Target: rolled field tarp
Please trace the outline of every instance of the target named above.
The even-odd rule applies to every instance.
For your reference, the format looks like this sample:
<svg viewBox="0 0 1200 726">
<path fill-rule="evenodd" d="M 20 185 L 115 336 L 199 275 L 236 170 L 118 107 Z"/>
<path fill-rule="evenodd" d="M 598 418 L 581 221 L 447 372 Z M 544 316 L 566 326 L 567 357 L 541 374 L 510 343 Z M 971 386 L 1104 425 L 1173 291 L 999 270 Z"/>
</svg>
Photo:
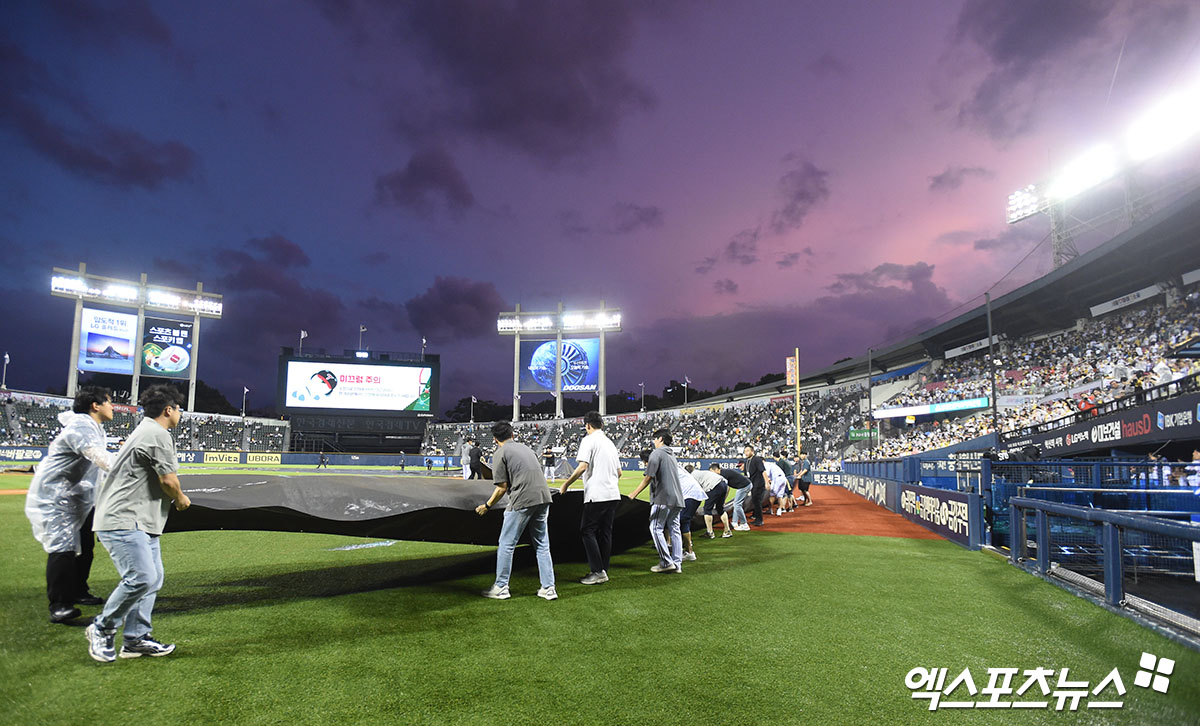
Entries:
<svg viewBox="0 0 1200 726">
<path fill-rule="evenodd" d="M 492 510 L 480 518 L 474 508 L 485 502 L 495 487 L 491 481 L 411 476 L 315 475 L 266 474 L 251 472 L 243 474 L 181 474 L 180 480 L 193 505 L 183 512 L 171 511 L 166 532 L 216 530 L 279 531 L 345 535 L 370 538 L 496 546 L 509 497 L 503 497 Z M 583 508 L 583 491 L 573 490 L 553 498 L 548 523 L 552 554 L 556 560 L 581 561 L 586 559 L 579 531 Z M 613 520 L 613 553 L 621 552 L 648 542 L 649 503 L 623 498 Z"/>
</svg>

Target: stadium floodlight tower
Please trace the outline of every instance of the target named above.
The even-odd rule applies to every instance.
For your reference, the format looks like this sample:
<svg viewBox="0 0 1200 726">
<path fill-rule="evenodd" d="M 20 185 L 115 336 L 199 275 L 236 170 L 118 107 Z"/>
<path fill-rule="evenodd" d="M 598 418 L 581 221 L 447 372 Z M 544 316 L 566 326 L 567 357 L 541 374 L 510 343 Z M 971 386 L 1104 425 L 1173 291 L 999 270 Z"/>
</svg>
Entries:
<svg viewBox="0 0 1200 726">
<path fill-rule="evenodd" d="M 85 263 L 80 263 L 77 271 L 53 268 L 50 294 L 76 301 L 66 396 L 76 396 L 80 361 L 89 356 L 89 343 L 94 340 L 107 346 L 95 358 L 108 358 L 129 365 L 132 378 L 130 392 L 131 404 L 136 404 L 143 365 L 152 363 L 150 375 L 181 379 L 185 371 L 189 382 L 187 410 L 194 410 L 201 317 L 220 319 L 223 311 L 222 295 L 205 292 L 201 281 L 191 290 L 148 284 L 145 272 L 137 282 L 103 277 L 87 273 Z M 100 325 L 95 336 L 84 342 L 82 325 L 85 302 L 115 307 L 136 309 L 136 329 L 112 335 Z M 161 323 L 177 322 L 177 329 L 161 331 L 165 349 L 155 348 L 158 328 L 146 329 L 146 311 L 192 317 L 192 322 L 165 320 Z M 179 343 L 179 349 L 172 353 L 169 341 Z M 147 361 L 153 350 L 155 360 Z"/>
<path fill-rule="evenodd" d="M 598 309 L 564 311 L 561 301 L 556 312 L 524 312 L 518 304 L 512 312 L 502 312 L 497 321 L 497 333 L 514 336 L 513 421 L 520 419 L 520 395 L 522 388 L 522 338 L 534 341 L 550 341 L 532 351 L 525 367 L 532 374 L 526 384 L 526 392 L 548 390 L 548 357 L 553 359 L 552 393 L 556 401 L 556 418 L 563 418 L 564 373 L 572 379 L 567 390 L 595 390 L 599 399 L 599 414 L 606 415 L 606 334 L 621 331 L 621 313 L 619 308 L 608 308 L 602 300 Z M 595 339 L 581 341 L 569 340 L 564 345 L 564 334 L 571 336 L 582 335 L 597 335 Z M 595 361 L 591 360 L 591 354 L 577 343 L 596 342 Z M 597 374 L 592 377 L 590 369 L 594 362 Z M 586 383 L 594 378 L 594 384 Z"/>
<path fill-rule="evenodd" d="M 1151 210 L 1145 196 L 1138 191 L 1134 173 L 1142 163 L 1182 146 L 1200 132 L 1200 82 L 1193 82 L 1191 87 L 1168 97 L 1132 122 L 1120 144 L 1100 143 L 1074 159 L 1048 182 L 1029 185 L 1009 195 L 1006 218 L 1009 225 L 1041 213 L 1050 215 L 1054 268 L 1059 267 L 1078 255 L 1068 223 L 1066 202 L 1119 176 L 1124 180 L 1126 214 L 1131 225 L 1146 218 Z"/>
</svg>

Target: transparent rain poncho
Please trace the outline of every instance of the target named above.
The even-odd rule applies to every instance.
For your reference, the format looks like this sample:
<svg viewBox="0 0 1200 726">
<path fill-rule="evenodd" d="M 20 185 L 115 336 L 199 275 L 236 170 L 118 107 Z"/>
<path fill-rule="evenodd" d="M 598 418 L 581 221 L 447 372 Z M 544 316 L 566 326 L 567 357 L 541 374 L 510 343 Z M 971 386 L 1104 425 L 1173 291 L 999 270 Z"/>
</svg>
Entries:
<svg viewBox="0 0 1200 726">
<path fill-rule="evenodd" d="M 94 503 L 94 490 L 100 476 L 111 467 L 113 457 L 106 449 L 105 433 L 102 427 L 87 414 L 66 411 L 57 416 L 64 427 L 51 443 L 46 458 L 38 464 L 26 498 L 25 512 L 31 523 L 34 536 L 48 553 L 80 552 L 80 527 Z"/>
</svg>

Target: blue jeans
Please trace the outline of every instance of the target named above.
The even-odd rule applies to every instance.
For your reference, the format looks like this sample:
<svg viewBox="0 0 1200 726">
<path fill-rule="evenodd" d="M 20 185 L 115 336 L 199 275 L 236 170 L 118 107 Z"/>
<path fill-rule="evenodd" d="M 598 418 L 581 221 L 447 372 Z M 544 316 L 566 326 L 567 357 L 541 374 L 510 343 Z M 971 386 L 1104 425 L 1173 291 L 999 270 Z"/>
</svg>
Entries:
<svg viewBox="0 0 1200 726">
<path fill-rule="evenodd" d="M 126 641 L 136 641 L 151 633 L 151 614 L 164 577 L 159 538 L 139 530 L 114 530 L 95 532 L 112 559 L 121 579 L 107 600 L 102 612 L 94 621 L 96 629 L 108 632 L 114 631 L 123 621 L 123 636 Z"/>
<path fill-rule="evenodd" d="M 664 505 L 652 504 L 650 513 L 649 528 L 653 542 L 660 557 L 659 566 L 664 567 L 680 567 L 682 560 L 682 542 L 680 530 L 680 517 L 683 507 L 672 507 Z"/>
<path fill-rule="evenodd" d="M 748 525 L 747 518 L 744 509 L 744 503 L 751 491 L 751 487 L 743 487 L 745 488 L 736 489 L 732 506 L 732 521 L 734 526 L 743 525 Z"/>
<path fill-rule="evenodd" d="M 541 587 L 546 588 L 554 587 L 555 581 L 547 525 L 550 504 L 546 503 L 519 510 L 505 509 L 504 520 L 498 544 L 495 587 L 505 588 L 509 583 L 512 566 L 513 553 L 522 534 L 528 526 L 532 542 L 535 547 Z"/>
</svg>

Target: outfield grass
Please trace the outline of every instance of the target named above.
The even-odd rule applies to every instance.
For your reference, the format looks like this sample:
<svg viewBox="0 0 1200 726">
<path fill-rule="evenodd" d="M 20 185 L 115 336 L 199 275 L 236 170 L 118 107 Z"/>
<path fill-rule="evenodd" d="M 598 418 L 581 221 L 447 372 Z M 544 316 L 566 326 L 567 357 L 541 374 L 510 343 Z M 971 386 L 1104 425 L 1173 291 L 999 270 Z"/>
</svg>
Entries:
<svg viewBox="0 0 1200 726">
<path fill-rule="evenodd" d="M 596 588 L 577 585 L 586 565 L 558 563 L 560 601 L 536 599 L 536 569 L 528 562 L 514 574 L 511 601 L 496 602 L 477 596 L 492 581 L 492 548 L 407 542 L 343 552 L 331 548 L 367 542 L 349 537 L 281 533 L 197 532 L 166 535 L 163 544 L 167 581 L 156 606 L 155 635 L 180 647 L 171 657 L 97 664 L 87 657 L 82 627 L 51 626 L 45 621 L 44 555 L 29 533 L 20 496 L 0 496 L 0 533 L 7 556 L 0 587 L 0 606 L 7 615 L 0 640 L 0 714 L 11 724 L 215 723 L 583 724 L 700 723 L 768 724 L 1077 723 L 1183 724 L 1200 722 L 1200 655 L 1012 567 L 997 558 L 941 541 L 758 532 L 696 544 L 700 559 L 679 575 L 651 575 L 654 554 L 649 545 L 614 558 L 611 583 Z M 911 700 L 903 678 L 912 667 L 970 668 L 982 688 L 988 667 L 1071 668 L 1071 677 L 1097 682 L 1117 665 L 1128 689 L 1123 710 L 1103 712 L 926 711 L 927 702 Z M 1178 661 L 1166 696 L 1133 685 L 1137 661 L 1143 650 Z M 100 547 L 91 580 L 96 593 L 108 593 L 117 577 Z M 29 478 L 5 477 L 0 488 L 18 488 Z"/>
</svg>

